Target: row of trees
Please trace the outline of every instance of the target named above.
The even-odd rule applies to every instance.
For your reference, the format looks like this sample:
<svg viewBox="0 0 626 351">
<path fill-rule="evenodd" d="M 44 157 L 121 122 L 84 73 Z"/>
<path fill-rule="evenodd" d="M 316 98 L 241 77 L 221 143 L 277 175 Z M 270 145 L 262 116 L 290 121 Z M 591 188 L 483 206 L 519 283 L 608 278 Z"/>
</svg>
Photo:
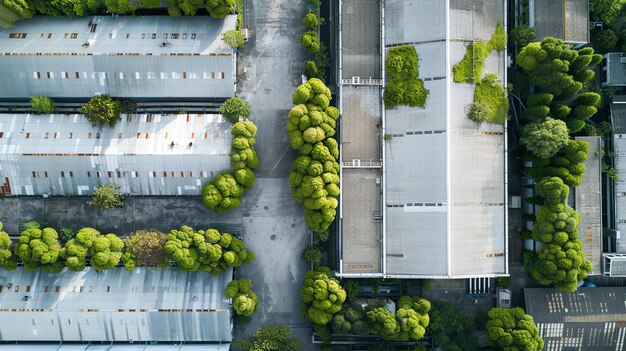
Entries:
<svg viewBox="0 0 626 351">
<path fill-rule="evenodd" d="M 0 0 L 0 27 L 7 28 L 17 21 L 30 18 L 36 13 L 45 15 L 58 16 L 85 16 L 105 12 L 119 14 L 132 14 L 140 7 L 155 8 L 161 5 L 161 0 Z M 168 6 L 168 13 L 172 16 L 195 15 L 200 7 L 204 7 L 211 17 L 218 19 L 224 18 L 235 9 L 235 0 L 165 0 Z"/>
<path fill-rule="evenodd" d="M 400 105 L 415 107 L 424 107 L 429 91 L 424 88 L 424 84 L 422 80 L 418 79 L 419 74 L 418 63 L 418 56 L 413 46 L 401 46 L 389 50 L 385 65 L 388 77 L 387 81 L 387 85 L 383 96 L 386 108 L 390 109 Z"/>
<path fill-rule="evenodd" d="M 339 155 L 338 143 L 334 138 L 336 125 L 339 115 L 338 109 L 329 105 L 331 97 L 330 91 L 321 80 L 314 78 L 298 87 L 292 98 L 295 105 L 288 114 L 289 120 L 286 127 L 289 134 L 291 148 L 299 151 L 300 156 L 294 161 L 290 179 L 293 196 L 296 202 L 304 204 L 305 221 L 314 232 L 326 231 L 335 218 L 338 202 L 337 198 L 340 192 L 339 185 L 339 175 L 340 167 L 338 163 Z"/>
<path fill-rule="evenodd" d="M 585 168 L 581 163 L 587 161 L 589 146 L 586 142 L 570 140 L 570 135 L 584 129 L 587 119 L 594 115 L 600 102 L 600 95 L 592 92 L 584 92 L 583 88 L 595 74 L 589 67 L 597 64 L 603 59 L 590 48 L 575 50 L 560 39 L 546 38 L 539 42 L 530 43 L 522 49 L 517 57 L 517 63 L 535 87 L 536 93 L 526 95 L 527 110 L 521 116 L 526 123 L 522 130 L 520 141 L 529 153 L 524 159 L 532 161 L 532 166 L 526 169 L 536 182 L 537 203 L 541 206 L 536 216 L 532 236 L 543 244 L 538 255 L 531 254 L 529 267 L 532 275 L 541 285 L 552 285 L 566 292 L 573 292 L 591 270 L 591 265 L 584 257 L 578 230 L 580 215 L 566 203 L 570 187 L 575 187 L 581 183 Z"/>
<path fill-rule="evenodd" d="M 10 249 L 12 243 L 7 233 L 3 231 L 0 221 L 0 267 L 10 270 L 17 268 L 18 261 L 29 271 L 34 271 L 40 268 L 47 272 L 60 272 L 65 267 L 73 271 L 82 271 L 88 262 L 98 271 L 111 269 L 122 263 L 127 270 L 132 271 L 136 266 L 165 267 L 171 259 L 182 271 L 206 271 L 216 275 L 230 268 L 251 262 L 254 258 L 254 253 L 244 247 L 243 241 L 227 233 L 221 233 L 213 229 L 195 231 L 186 225 L 177 230 L 172 230 L 168 235 L 154 230 L 148 231 L 138 231 L 123 239 L 113 234 L 103 234 L 92 228 L 83 228 L 72 238 L 71 235 L 62 246 L 57 231 L 50 227 L 42 228 L 38 222 L 29 222 L 22 233 L 12 253 Z"/>
<path fill-rule="evenodd" d="M 308 4 L 310 5 L 310 9 L 303 19 L 303 24 L 307 31 L 301 35 L 301 46 L 306 49 L 309 54 L 317 54 L 320 50 L 320 41 L 318 36 L 318 32 L 319 26 L 324 23 L 324 18 L 318 18 L 317 13 L 319 12 L 320 0 L 307 0 Z"/>
<path fill-rule="evenodd" d="M 235 123 L 230 130 L 233 137 L 231 145 L 231 170 L 222 172 L 203 187 L 202 194 L 202 199 L 205 207 L 216 212 L 221 213 L 238 208 L 240 204 L 240 199 L 243 195 L 245 191 L 253 186 L 255 179 L 254 169 L 258 167 L 260 163 L 258 156 L 254 148 L 256 141 L 255 137 L 257 130 L 256 125 L 250 121 L 241 121 Z"/>
</svg>

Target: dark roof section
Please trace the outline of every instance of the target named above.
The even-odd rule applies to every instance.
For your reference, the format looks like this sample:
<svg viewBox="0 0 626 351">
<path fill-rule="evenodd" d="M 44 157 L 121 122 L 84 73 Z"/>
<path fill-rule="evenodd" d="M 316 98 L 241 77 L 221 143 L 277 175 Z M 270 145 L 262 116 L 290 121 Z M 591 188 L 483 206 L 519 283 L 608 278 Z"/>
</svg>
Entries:
<svg viewBox="0 0 626 351">
<path fill-rule="evenodd" d="M 538 40 L 548 37 L 560 38 L 569 43 L 589 43 L 589 0 L 530 0 L 530 5 L 535 17 L 531 19 L 534 23 Z"/>
<path fill-rule="evenodd" d="M 626 86 L 626 54 L 619 52 L 614 52 L 612 53 L 608 53 L 604 55 L 605 62 L 603 68 L 606 74 L 606 78 L 604 79 L 603 84 L 609 86 Z"/>
<path fill-rule="evenodd" d="M 626 341 L 626 287 L 609 287 L 605 288 L 579 288 L 576 292 L 569 294 L 561 292 L 553 288 L 541 288 L 525 289 L 526 312 L 532 316 L 545 343 L 545 350 L 584 350 L 588 351 L 601 350 L 622 350 Z"/>
<path fill-rule="evenodd" d="M 611 105 L 611 120 L 613 127 L 613 134 L 626 134 L 626 95 L 621 95 L 619 96 L 614 96 Z"/>
</svg>

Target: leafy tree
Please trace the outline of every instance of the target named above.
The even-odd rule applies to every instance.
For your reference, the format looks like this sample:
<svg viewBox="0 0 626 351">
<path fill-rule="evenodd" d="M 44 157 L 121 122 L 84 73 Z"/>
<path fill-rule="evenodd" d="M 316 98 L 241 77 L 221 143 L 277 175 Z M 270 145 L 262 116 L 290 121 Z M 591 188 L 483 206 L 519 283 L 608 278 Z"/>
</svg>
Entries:
<svg viewBox="0 0 626 351">
<path fill-rule="evenodd" d="M 105 6 L 108 11 L 112 13 L 121 14 L 126 14 L 133 13 L 138 8 L 132 4 L 130 0 L 104 0 Z"/>
<path fill-rule="evenodd" d="M 300 152 L 301 156 L 294 161 L 290 181 L 292 189 L 292 194 L 297 203 L 303 203 L 305 210 L 305 221 L 314 232 L 325 231 L 334 220 L 338 203 L 337 198 L 339 194 L 339 165 L 337 161 L 339 157 L 339 153 L 337 141 L 331 137 L 336 133 L 336 124 L 340 112 L 334 107 L 330 107 L 330 90 L 318 79 L 314 78 L 298 87 L 292 98 L 295 105 L 288 114 L 287 132 L 289 133 L 291 147 Z"/>
<path fill-rule="evenodd" d="M 534 157 L 527 158 L 532 162 L 533 166 L 524 170 L 538 182 L 540 180 L 545 177 L 559 177 L 565 185 L 572 187 L 576 187 L 581 184 L 583 175 L 585 171 L 585 166 L 581 164 L 587 160 L 587 155 L 589 151 L 589 143 L 579 140 L 569 140 L 567 144 L 554 156 L 549 159 L 542 159 Z"/>
<path fill-rule="evenodd" d="M 304 285 L 301 290 L 301 297 L 306 306 L 308 318 L 314 323 L 318 325 L 327 325 L 332 319 L 335 314 L 341 311 L 343 303 L 346 298 L 346 294 L 337 279 L 333 278 L 330 270 L 326 267 L 321 267 L 316 270 L 312 270 L 306 273 L 304 279 Z"/>
<path fill-rule="evenodd" d="M 610 24 L 620 16 L 622 8 L 625 2 L 624 0 L 595 0 L 589 3 L 589 9 L 593 19 L 602 21 L 606 24 Z"/>
<path fill-rule="evenodd" d="M 233 11 L 235 3 L 235 0 L 206 0 L 206 8 L 210 16 L 217 19 L 221 19 L 226 17 L 229 13 Z"/>
<path fill-rule="evenodd" d="M 307 61 L 304 71 L 304 75 L 308 77 L 309 79 L 314 78 L 319 78 L 318 75 L 318 70 L 315 62 L 313 61 Z"/>
<path fill-rule="evenodd" d="M 126 270 L 132 271 L 136 266 L 159 267 L 167 265 L 167 254 L 165 250 L 166 234 L 156 230 L 140 230 L 135 232 L 128 237 L 126 237 L 124 241 L 126 249 L 122 257 L 122 261 Z"/>
<path fill-rule="evenodd" d="M 228 30 L 230 31 L 225 32 L 223 38 L 226 44 L 232 48 L 239 48 L 243 47 L 245 43 L 244 38 L 242 34 L 239 30 Z"/>
<path fill-rule="evenodd" d="M 248 279 L 237 279 L 231 281 L 227 286 L 225 292 L 226 296 L 232 299 L 232 305 L 237 315 L 242 315 L 248 317 L 252 315 L 256 310 L 258 299 L 257 295 L 252 290 L 252 282 Z"/>
<path fill-rule="evenodd" d="M 320 21 L 317 16 L 313 13 L 308 13 L 303 19 L 303 23 L 304 27 L 310 30 L 316 30 L 319 25 L 321 24 Z"/>
<path fill-rule="evenodd" d="M 220 113 L 228 120 L 233 124 L 238 122 L 240 117 L 246 119 L 249 115 L 249 106 L 243 99 L 236 97 L 227 99 L 224 103 L 220 108 Z"/>
<path fill-rule="evenodd" d="M 380 335 L 384 340 L 405 341 L 410 339 L 417 340 L 423 337 L 425 333 L 425 329 L 428 325 L 430 320 L 428 313 L 431 308 L 430 303 L 426 300 L 419 297 L 401 296 L 398 302 L 398 309 L 395 314 L 389 311 L 384 304 L 370 307 L 366 310 L 366 317 L 369 323 L 371 333 Z"/>
<path fill-rule="evenodd" d="M 9 236 L 3 229 L 3 224 L 4 223 L 0 222 L 0 267 L 9 270 L 13 270 L 17 268 L 17 263 L 10 250 L 12 242 Z"/>
<path fill-rule="evenodd" d="M 62 15 L 69 16 L 75 16 L 80 17 L 89 15 L 92 11 L 89 5 L 89 0 L 30 0 L 29 2 L 32 8 L 45 15 L 58 16 Z"/>
<path fill-rule="evenodd" d="M 517 26 L 510 31 L 509 40 L 515 44 L 519 47 L 523 47 L 527 45 L 533 41 L 536 37 L 536 33 L 534 29 L 526 25 Z"/>
<path fill-rule="evenodd" d="M 106 234 L 96 238 L 93 245 L 90 250 L 91 258 L 90 262 L 92 267 L 99 271 L 111 269 L 118 265 L 122 257 L 122 250 L 124 246 L 124 241 L 114 234 Z"/>
<path fill-rule="evenodd" d="M 48 97 L 42 96 L 32 96 L 31 99 L 31 107 L 34 112 L 42 114 L 51 114 L 55 112 L 56 108 L 53 100 Z"/>
<path fill-rule="evenodd" d="M 233 346 L 243 351 L 296 351 L 302 349 L 302 345 L 298 340 L 290 338 L 291 328 L 287 326 L 275 325 L 267 325 L 259 328 L 255 333 L 253 337 L 249 339 L 237 340 L 233 341 Z"/>
<path fill-rule="evenodd" d="M 480 101 L 475 101 L 468 105 L 468 110 L 467 117 L 471 120 L 480 124 L 486 120 L 490 112 L 489 108 L 485 102 L 478 100 Z"/>
<path fill-rule="evenodd" d="M 243 241 L 227 233 L 220 234 L 217 230 L 213 229 L 195 231 L 190 227 L 184 226 L 179 230 L 172 230 L 166 237 L 165 249 L 169 256 L 177 265 L 182 271 L 206 271 L 216 275 L 230 268 L 238 266 L 242 264 L 251 262 L 254 258 L 253 252 L 245 249 Z"/>
<path fill-rule="evenodd" d="M 520 143 L 523 145 L 537 157 L 546 159 L 553 156 L 563 147 L 567 144 L 569 137 L 567 126 L 563 121 L 553 119 L 549 117 L 541 122 L 533 122 L 528 124 L 523 127 Z"/>
<path fill-rule="evenodd" d="M 25 0 L 0 0 L 0 19 L 3 19 L 9 23 L 24 19 L 28 19 L 33 16 L 33 12 L 30 7 L 30 4 Z"/>
<path fill-rule="evenodd" d="M 596 40 L 601 49 L 607 51 L 613 48 L 617 45 L 618 37 L 614 32 L 614 31 L 610 29 L 606 29 L 601 31 L 596 34 Z"/>
<path fill-rule="evenodd" d="M 492 308 L 488 313 L 488 321 L 486 327 L 490 346 L 505 350 L 516 350 L 539 351 L 543 350 L 544 344 L 542 339 L 539 335 L 539 330 L 535 325 L 532 316 L 525 314 L 524 310 L 520 308 Z"/>
<path fill-rule="evenodd" d="M 96 208 L 100 210 L 109 209 L 123 206 L 123 198 L 119 191 L 120 187 L 116 185 L 112 184 L 102 185 L 101 183 L 95 190 L 90 201 L 87 201 L 89 205 Z"/>
<path fill-rule="evenodd" d="M 33 229 L 39 229 L 44 225 L 39 221 L 34 220 L 24 223 L 23 226 L 24 230 Z"/>
<path fill-rule="evenodd" d="M 31 228 L 23 231 L 14 250 L 15 255 L 19 257 L 27 271 L 34 271 L 41 267 L 46 272 L 61 272 L 63 265 L 59 260 L 60 245 L 58 241 L 58 234 L 53 228 Z"/>
<path fill-rule="evenodd" d="M 302 34 L 301 39 L 301 46 L 305 49 L 306 49 L 309 54 L 314 54 L 320 51 L 320 43 L 317 32 L 315 31 L 309 31 Z"/>
<path fill-rule="evenodd" d="M 474 336 L 475 323 L 473 319 L 463 312 L 456 309 L 452 303 L 446 302 L 433 301 L 431 304 L 429 329 L 433 339 L 434 343 L 446 350 L 460 350 L 469 351 L 478 350 L 477 341 Z"/>
<path fill-rule="evenodd" d="M 123 111 L 123 107 L 121 102 L 110 97 L 109 95 L 104 94 L 93 97 L 88 102 L 80 108 L 80 112 L 89 120 L 95 123 L 100 123 L 111 126 L 115 124 L 120 118 L 120 116 Z"/>
<path fill-rule="evenodd" d="M 321 263 L 323 257 L 323 253 L 321 251 L 318 246 L 313 245 L 308 247 L 302 252 L 301 257 L 302 260 L 307 263 L 313 265 L 314 268 L 318 267 Z"/>
<path fill-rule="evenodd" d="M 332 328 L 335 333 L 346 334 L 367 335 L 369 332 L 369 327 L 365 318 L 365 312 L 362 306 L 357 303 L 352 303 L 348 306 L 345 306 L 340 312 L 333 316 L 331 323 Z"/>
<path fill-rule="evenodd" d="M 97 230 L 90 228 L 83 228 L 77 233 L 75 238 L 68 241 L 60 251 L 59 255 L 65 262 L 66 267 L 70 270 L 75 271 L 82 271 L 86 265 L 86 259 L 90 248 L 93 246 L 96 239 L 100 234 Z"/>
</svg>

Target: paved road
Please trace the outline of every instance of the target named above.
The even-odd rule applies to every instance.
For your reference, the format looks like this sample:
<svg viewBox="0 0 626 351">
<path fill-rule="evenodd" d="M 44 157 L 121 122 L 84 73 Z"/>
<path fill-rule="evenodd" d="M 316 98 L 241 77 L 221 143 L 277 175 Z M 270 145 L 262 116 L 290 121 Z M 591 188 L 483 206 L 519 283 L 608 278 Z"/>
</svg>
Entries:
<svg viewBox="0 0 626 351">
<path fill-rule="evenodd" d="M 239 275 L 252 278 L 255 291 L 259 294 L 260 304 L 250 323 L 237 328 L 235 337 L 251 336 L 260 325 L 271 323 L 289 324 L 293 330 L 292 334 L 310 348 L 310 329 L 297 312 L 300 301 L 299 293 L 306 268 L 298 256 L 309 243 L 309 237 L 300 206 L 296 206 L 291 197 L 288 178 L 292 162 L 296 156 L 289 147 L 285 126 L 293 92 L 299 84 L 305 60 L 304 51 L 300 48 L 299 37 L 303 29 L 301 21 L 306 12 L 306 2 L 302 0 L 248 0 L 251 39 L 242 51 L 239 66 L 240 72 L 246 67 L 248 80 L 241 80 L 239 84 L 240 96 L 251 104 L 251 118 L 258 126 L 257 143 L 256 147 L 262 162 L 257 172 L 257 183 L 251 193 L 246 195 L 243 206 L 243 225 L 246 243 L 257 253 L 256 264 L 248 265 L 239 269 Z"/>
</svg>

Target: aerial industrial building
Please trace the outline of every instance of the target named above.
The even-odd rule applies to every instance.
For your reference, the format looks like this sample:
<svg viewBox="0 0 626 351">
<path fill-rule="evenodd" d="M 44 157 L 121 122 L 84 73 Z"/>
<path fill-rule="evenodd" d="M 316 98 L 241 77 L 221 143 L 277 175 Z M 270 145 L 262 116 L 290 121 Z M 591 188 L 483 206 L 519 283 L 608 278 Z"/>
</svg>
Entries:
<svg viewBox="0 0 626 351">
<path fill-rule="evenodd" d="M 231 15 L 219 21 L 203 16 L 187 16 L 178 18 L 167 16 L 99 16 L 72 18 L 48 16 L 39 16 L 32 20 L 17 22 L 12 28 L 0 30 L 0 74 L 7 83 L 0 86 L 0 96 L 4 99 L 29 98 L 33 96 L 46 96 L 54 98 L 89 98 L 101 94 L 137 99 L 212 98 L 226 98 L 234 96 L 236 56 L 231 48 L 221 38 L 226 31 L 235 29 L 236 15 Z"/>
<path fill-rule="evenodd" d="M 183 114 L 179 115 L 143 114 L 122 115 L 123 119 L 113 127 L 103 126 L 95 127 L 80 114 L 62 115 L 0 114 L 0 195 L 57 195 L 70 196 L 91 194 L 99 184 L 118 184 L 122 193 L 132 195 L 200 195 L 203 184 L 230 166 L 230 123 L 217 114 Z"/>
<path fill-rule="evenodd" d="M 340 251 L 338 275 L 344 277 L 455 278 L 488 278 L 508 275 L 507 228 L 507 173 L 506 126 L 487 123 L 477 124 L 466 117 L 465 106 L 473 102 L 474 84 L 453 83 L 452 66 L 462 60 L 468 44 L 478 40 L 488 41 L 499 23 L 506 25 L 506 1 L 496 0 L 469 3 L 461 0 L 429 1 L 387 0 L 380 6 L 358 7 L 362 3 L 344 0 L 340 15 L 341 38 L 340 105 L 342 112 L 342 193 L 338 243 Z M 430 92 L 424 108 L 402 107 L 386 110 L 382 105 L 381 93 L 384 88 L 384 57 L 391 47 L 413 45 L 419 57 L 419 77 Z M 498 84 L 506 85 L 506 54 L 494 52 L 486 60 L 485 73 L 497 73 Z M 368 23 L 368 33 L 363 33 L 361 23 Z M 379 43 L 364 38 L 378 38 Z"/>
</svg>

